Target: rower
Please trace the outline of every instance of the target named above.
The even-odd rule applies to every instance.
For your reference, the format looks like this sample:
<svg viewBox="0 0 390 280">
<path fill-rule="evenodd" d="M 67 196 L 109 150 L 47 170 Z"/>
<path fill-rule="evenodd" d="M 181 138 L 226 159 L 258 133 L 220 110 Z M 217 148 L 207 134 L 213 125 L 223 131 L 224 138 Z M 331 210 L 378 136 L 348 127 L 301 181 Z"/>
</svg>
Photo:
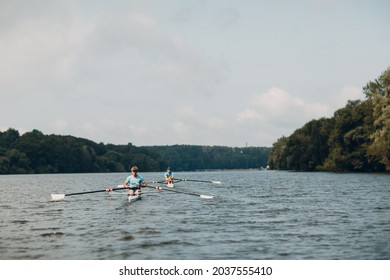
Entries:
<svg viewBox="0 0 390 280">
<path fill-rule="evenodd" d="M 131 166 L 131 175 L 127 177 L 123 185 L 125 189 L 126 188 L 129 188 L 128 194 L 129 196 L 136 195 L 140 195 L 141 193 L 141 187 L 144 187 L 148 184 L 144 181 L 143 177 L 138 174 L 138 168 L 137 166 L 133 166 L 132 168 Z"/>
<path fill-rule="evenodd" d="M 167 169 L 167 171 L 164 175 L 165 179 L 167 184 L 173 184 L 174 177 L 172 172 L 169 166 Z"/>
</svg>

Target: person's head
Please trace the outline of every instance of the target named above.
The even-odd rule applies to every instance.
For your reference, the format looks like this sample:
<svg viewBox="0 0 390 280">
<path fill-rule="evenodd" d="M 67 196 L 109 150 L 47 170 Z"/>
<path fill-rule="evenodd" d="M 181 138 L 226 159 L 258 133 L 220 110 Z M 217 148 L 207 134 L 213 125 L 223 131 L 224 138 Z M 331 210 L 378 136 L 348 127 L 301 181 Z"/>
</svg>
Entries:
<svg viewBox="0 0 390 280">
<path fill-rule="evenodd" d="M 170 172 L 171 171 L 169 166 L 167 169 L 167 172 Z"/>
<path fill-rule="evenodd" d="M 132 166 L 131 168 L 131 172 L 135 174 L 137 174 L 138 171 L 138 167 L 136 166 Z"/>
</svg>

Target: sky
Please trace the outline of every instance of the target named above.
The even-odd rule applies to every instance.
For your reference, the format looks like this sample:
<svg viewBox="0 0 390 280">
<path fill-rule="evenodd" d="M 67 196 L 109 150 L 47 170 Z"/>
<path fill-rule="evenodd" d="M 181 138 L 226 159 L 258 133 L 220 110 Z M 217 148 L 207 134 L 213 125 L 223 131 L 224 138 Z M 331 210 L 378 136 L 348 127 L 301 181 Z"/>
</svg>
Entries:
<svg viewBox="0 0 390 280">
<path fill-rule="evenodd" d="M 365 99 L 362 90 L 367 82 L 375 80 L 390 66 L 390 2 L 386 0 L 277 0 L 273 1 L 251 0 L 163 0 L 92 1 L 74 0 L 56 1 L 0 0 L 0 132 L 12 127 L 22 133 L 36 129 L 46 134 L 71 135 L 89 139 L 98 143 L 124 144 L 131 143 L 138 146 L 183 144 L 240 147 L 250 146 L 269 147 L 281 137 L 289 135 L 312 119 L 331 117 L 336 110 L 345 106 L 348 100 Z"/>
</svg>

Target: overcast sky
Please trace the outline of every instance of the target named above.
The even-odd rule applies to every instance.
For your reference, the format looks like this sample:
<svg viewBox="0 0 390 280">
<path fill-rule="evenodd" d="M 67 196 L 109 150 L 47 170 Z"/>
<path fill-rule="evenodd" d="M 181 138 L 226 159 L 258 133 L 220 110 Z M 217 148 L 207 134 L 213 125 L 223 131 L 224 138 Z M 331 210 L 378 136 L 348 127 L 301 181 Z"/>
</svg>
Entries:
<svg viewBox="0 0 390 280">
<path fill-rule="evenodd" d="M 36 128 L 46 134 L 71 135 L 105 143 L 120 144 L 132 143 L 136 146 L 186 144 L 236 146 L 271 146 L 281 136 L 287 136 L 310 120 L 331 116 L 350 99 L 365 99 L 361 88 L 369 81 L 375 79 L 390 66 L 390 1 L 384 0 L 279 0 L 273 1 L 237 0 L 86 1 L 72 0 L 58 1 L 0 0 L 0 132 L 13 127 L 23 133 Z"/>
</svg>

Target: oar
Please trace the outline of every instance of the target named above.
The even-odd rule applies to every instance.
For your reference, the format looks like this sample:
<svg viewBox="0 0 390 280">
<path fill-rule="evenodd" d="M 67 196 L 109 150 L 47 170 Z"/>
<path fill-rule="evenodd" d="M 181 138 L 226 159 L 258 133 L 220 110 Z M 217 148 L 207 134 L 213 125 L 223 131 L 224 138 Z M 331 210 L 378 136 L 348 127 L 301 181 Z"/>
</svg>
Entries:
<svg viewBox="0 0 390 280">
<path fill-rule="evenodd" d="M 184 179 L 176 179 L 174 180 L 184 181 L 197 182 L 208 183 L 217 184 L 221 184 L 221 182 L 220 181 L 216 181 L 200 180 Z"/>
<path fill-rule="evenodd" d="M 161 180 L 163 181 L 153 181 L 150 183 L 159 184 L 164 184 L 168 187 L 171 187 L 171 189 L 174 185 L 173 184 L 181 181 L 174 182 L 174 179 L 172 182 L 171 186 L 169 186 L 169 182 L 168 184 L 166 180 Z"/>
<path fill-rule="evenodd" d="M 64 199 L 66 195 L 67 196 L 79 195 L 86 194 L 102 192 L 107 192 L 108 190 L 111 191 L 122 190 L 125 188 L 121 187 L 122 188 L 117 187 L 119 188 L 111 188 L 102 190 L 98 190 L 82 192 L 73 193 L 65 194 L 51 194 L 51 197 L 53 201 L 59 201 Z"/>
<path fill-rule="evenodd" d="M 166 180 L 162 180 L 160 181 L 153 181 L 149 183 L 152 183 L 162 184 L 166 183 Z"/>
<path fill-rule="evenodd" d="M 175 190 L 173 189 L 161 188 L 161 190 L 163 190 L 172 192 L 185 194 L 190 195 L 197 196 L 203 199 L 213 199 L 214 197 L 214 196 L 198 194 L 196 193 L 188 192 Z M 147 187 L 155 188 L 156 187 L 148 186 Z"/>
</svg>

